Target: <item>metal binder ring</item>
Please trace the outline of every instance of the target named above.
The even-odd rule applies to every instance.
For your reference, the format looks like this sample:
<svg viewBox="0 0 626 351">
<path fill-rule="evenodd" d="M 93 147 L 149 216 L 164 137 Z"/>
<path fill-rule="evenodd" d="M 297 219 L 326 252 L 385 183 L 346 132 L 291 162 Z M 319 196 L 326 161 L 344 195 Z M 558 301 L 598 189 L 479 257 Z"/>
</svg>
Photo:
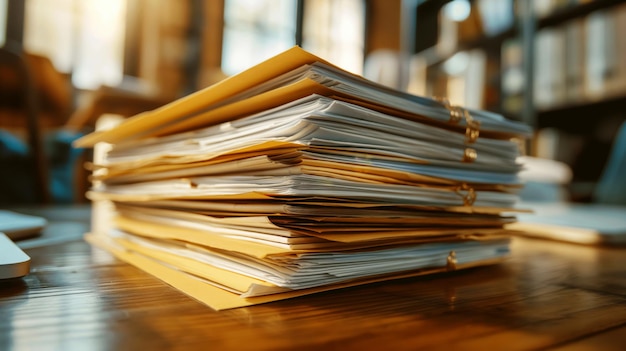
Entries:
<svg viewBox="0 0 626 351">
<path fill-rule="evenodd" d="M 466 148 L 464 151 L 464 153 L 462 161 L 468 163 L 474 162 L 475 161 L 477 157 L 477 153 L 475 150 L 475 149 L 470 148 Z"/>
<path fill-rule="evenodd" d="M 464 206 L 472 206 L 477 198 L 475 190 L 471 187 L 464 183 L 462 185 L 457 188 L 456 193 L 460 195 L 463 199 Z M 466 193 L 462 193 L 464 190 Z"/>
<path fill-rule="evenodd" d="M 446 269 L 449 271 L 453 271 L 457 269 L 457 265 L 458 261 L 457 260 L 455 251 L 450 251 L 449 255 L 447 256 L 446 265 Z"/>
<path fill-rule="evenodd" d="M 466 126 L 466 141 L 465 139 L 466 144 L 470 144 L 476 142 L 479 136 L 480 132 L 479 130 L 480 126 L 480 122 L 473 119 L 467 110 L 465 110 L 467 128 Z"/>
<path fill-rule="evenodd" d="M 449 107 L 450 113 L 450 118 L 449 122 L 453 124 L 459 124 L 464 115 L 463 108 L 462 108 L 458 106 L 451 106 Z"/>
<path fill-rule="evenodd" d="M 465 143 L 470 144 L 475 143 L 479 136 L 480 121 L 474 120 L 469 111 L 461 106 L 456 106 L 451 104 L 448 99 L 440 97 L 435 97 L 435 99 L 443 104 L 445 108 L 449 110 L 450 116 L 449 123 L 454 125 L 459 124 L 462 119 L 464 119 L 466 123 L 466 130 L 465 134 L 466 136 Z"/>
</svg>

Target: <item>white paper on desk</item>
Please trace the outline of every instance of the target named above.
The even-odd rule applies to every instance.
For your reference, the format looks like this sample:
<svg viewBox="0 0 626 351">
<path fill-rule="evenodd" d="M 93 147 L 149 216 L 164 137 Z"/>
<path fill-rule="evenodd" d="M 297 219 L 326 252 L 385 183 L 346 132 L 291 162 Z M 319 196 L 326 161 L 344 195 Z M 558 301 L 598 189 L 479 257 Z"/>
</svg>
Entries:
<svg viewBox="0 0 626 351">
<path fill-rule="evenodd" d="M 462 163 L 466 145 L 453 147 L 427 141 L 393 135 L 383 132 L 367 130 L 363 128 L 353 127 L 341 130 L 337 129 L 330 129 L 330 125 L 321 126 L 308 136 L 312 139 L 305 142 L 312 147 L 323 147 L 349 151 L 353 150 L 364 151 L 368 154 L 375 155 L 379 154 L 391 156 L 396 156 L 429 164 L 442 162 L 455 164 L 459 169 L 476 168 L 486 165 L 500 169 L 504 166 L 508 166 L 509 171 L 516 171 L 520 168 L 515 162 L 515 158 L 507 158 L 494 156 L 487 152 L 480 153 L 480 157 L 471 163 Z"/>
<path fill-rule="evenodd" d="M 305 76 L 335 90 L 383 105 L 391 106 L 410 113 L 417 113 L 444 122 L 449 121 L 449 112 L 438 102 L 427 98 L 415 96 L 380 86 L 365 79 L 351 75 L 347 75 L 339 69 L 321 62 L 317 62 L 301 69 L 308 71 Z M 482 111 L 471 111 L 475 119 L 479 121 L 484 129 L 512 133 L 526 134 L 531 131 L 526 125 L 512 121 L 508 121 L 498 115 Z"/>
<path fill-rule="evenodd" d="M 240 230 L 239 235 L 227 234 L 221 227 L 211 231 L 206 228 L 198 228 L 191 223 L 184 223 L 163 218 L 156 220 L 126 216 L 119 216 L 113 221 L 119 230 L 149 238 L 173 240 L 192 243 L 223 250 L 240 252 L 255 257 L 262 258 L 273 255 L 282 255 L 291 253 L 295 250 L 302 251 L 330 252 L 340 250 L 355 250 L 413 244 L 456 241 L 463 240 L 488 240 L 510 235 L 509 231 L 491 227 L 466 229 L 448 227 L 430 228 L 423 230 L 383 232 L 370 231 L 330 234 L 322 234 L 314 232 L 308 233 L 320 240 L 303 243 L 286 243 L 279 240 L 266 240 L 259 237 L 255 229 L 251 228 L 247 229 L 248 233 Z"/>
<path fill-rule="evenodd" d="M 327 199 L 317 198 L 319 199 L 305 199 L 286 201 L 282 199 L 266 199 L 259 201 L 246 200 L 242 201 L 215 201 L 203 199 L 199 201 L 187 200 L 176 200 L 125 201 L 119 204 L 139 207 L 182 211 L 187 212 L 191 211 L 205 215 L 222 217 L 272 215 L 283 213 L 298 217 L 304 216 L 308 217 L 313 216 L 317 218 L 330 216 L 335 217 L 340 216 L 346 219 L 353 218 L 374 220 L 380 218 L 387 220 L 391 217 L 413 217 L 422 215 L 429 220 L 438 220 L 449 221 L 445 218 L 480 220 L 484 217 L 491 218 L 495 217 L 505 221 L 509 221 L 515 218 L 502 216 L 502 212 L 525 212 L 518 209 L 502 208 L 491 208 L 472 206 L 449 207 L 423 206 L 417 205 L 352 202 L 337 198 Z"/>
<path fill-rule="evenodd" d="M 520 185 L 520 180 L 515 172 L 496 172 L 485 170 L 462 169 L 447 167 L 443 165 L 432 164 L 423 164 L 408 162 L 401 160 L 392 160 L 380 159 L 375 155 L 367 155 L 362 154 L 348 155 L 328 150 L 328 152 L 303 151 L 304 159 L 309 159 L 321 161 L 336 162 L 342 164 L 350 164 L 374 167 L 383 170 L 391 170 L 461 182 L 493 184 Z"/>
<path fill-rule="evenodd" d="M 369 149 L 373 153 L 394 155 L 424 162 L 435 161 L 455 161 L 457 168 L 474 168 L 486 165 L 510 171 L 518 171 L 520 166 L 514 162 L 519 153 L 517 144 L 507 140 L 496 140 L 480 138 L 471 146 L 480 154 L 474 163 L 461 163 L 466 146 L 463 135 L 447 130 L 387 115 L 350 104 L 319 96 L 313 95 L 299 100 L 237 121 L 229 122 L 192 132 L 151 139 L 142 142 L 119 144 L 109 153 L 107 160 L 109 165 L 167 157 L 174 158 L 178 156 L 203 155 L 207 159 L 228 151 L 235 150 L 270 140 L 295 143 L 314 146 L 337 146 L 338 142 L 348 147 L 360 146 Z"/>
<path fill-rule="evenodd" d="M 416 148 L 432 147 L 442 150 L 463 150 L 469 146 L 464 135 L 442 128 L 404 119 L 379 112 L 346 102 L 334 100 L 326 109 L 318 111 L 305 118 L 330 132 L 336 132 L 329 137 L 323 134 L 317 134 L 314 138 L 344 141 L 352 141 L 366 144 L 374 142 L 373 144 L 393 145 L 400 144 L 412 145 Z M 519 154 L 519 149 L 517 145 L 509 140 L 479 138 L 470 146 L 483 156 L 505 160 L 514 160 Z M 477 160 L 477 162 L 490 163 L 489 160 Z M 369 139 L 357 138 L 359 137 L 369 137 Z M 314 146 L 319 144 L 311 141 Z M 420 150 L 408 149 L 415 152 Z"/>
<path fill-rule="evenodd" d="M 227 217 L 220 217 L 205 215 L 199 212 L 199 208 L 193 208 L 194 212 L 185 210 L 185 208 L 175 207 L 175 210 L 171 207 L 159 207 L 151 202 L 139 204 L 116 203 L 116 212 L 120 214 L 132 216 L 136 214 L 157 216 L 163 218 L 173 218 L 211 224 L 222 227 L 240 228 L 241 227 L 268 230 L 273 234 L 287 236 L 294 236 L 294 234 L 276 226 L 266 215 L 248 216 L 236 216 L 236 213 Z M 287 206 L 281 205 L 278 211 L 269 212 L 269 214 L 275 214 L 283 212 Z M 203 201 L 198 204 L 202 206 L 207 203 Z M 182 201 L 181 204 L 187 204 L 189 201 Z"/>
<path fill-rule="evenodd" d="M 115 149 L 109 152 L 107 159 L 108 164 L 114 164 L 120 162 L 128 162 L 138 159 L 146 160 L 151 158 L 170 157 L 181 155 L 200 154 L 209 152 L 209 158 L 226 151 L 230 151 L 254 144 L 258 144 L 264 139 L 283 141 L 299 133 L 304 126 L 302 119 L 313 112 L 326 108 L 331 101 L 322 99 L 316 95 L 312 95 L 245 118 L 187 132 L 165 136 L 116 144 Z"/>
<path fill-rule="evenodd" d="M 302 152 L 307 158 L 379 168 L 381 172 L 389 170 L 405 173 L 401 177 L 412 174 L 423 176 L 421 180 L 438 183 L 447 181 L 518 186 L 519 180 L 516 175 L 519 166 L 515 161 L 517 146 L 509 141 L 489 141 L 497 148 L 482 146 L 480 157 L 473 163 L 460 162 L 465 146 L 455 133 L 445 130 L 454 141 L 454 147 L 419 141 L 403 136 L 390 137 L 379 131 L 372 130 L 370 135 L 362 136 L 366 131 L 358 129 L 365 119 L 376 125 L 377 118 L 384 115 L 374 112 L 367 114 L 365 109 L 319 97 L 309 97 L 301 101 L 276 109 L 273 113 L 286 116 L 284 120 L 272 121 L 271 128 L 263 126 L 261 131 L 254 120 L 258 119 L 267 123 L 267 115 L 261 114 L 250 118 L 210 128 L 206 133 L 191 133 L 195 139 L 181 138 L 177 135 L 160 139 L 143 142 L 136 148 L 125 146 L 110 155 L 110 159 L 117 159 L 118 167 L 114 161 L 98 180 L 107 180 L 110 186 L 118 183 L 155 181 L 161 178 L 183 177 L 187 178 L 213 174 L 228 173 L 245 175 L 247 171 L 259 175 L 285 175 L 303 173 L 296 168 L 287 168 L 299 162 L 297 145 L 312 144 L 314 149 Z M 357 129 L 347 132 L 309 123 L 317 123 L 310 111 L 317 111 L 321 117 L 328 112 L 316 110 L 321 106 L 330 111 L 328 115 L 337 114 L 333 109 L 354 111 L 357 116 L 342 118 L 353 121 L 345 125 Z M 327 165 L 325 169 L 306 168 L 304 173 L 347 179 L 360 180 L 357 173 L 347 174 L 345 168 L 340 172 L 334 172 Z M 174 183 L 165 183 L 165 187 L 172 185 L 171 190 L 185 188 L 186 179 Z M 414 129 L 418 130 L 425 125 L 408 121 L 397 121 L 398 125 L 416 124 Z M 235 122 L 244 128 L 250 127 L 253 131 L 233 132 Z M 170 166 L 166 171 L 158 172 L 158 168 L 165 166 L 165 160 Z M 236 155 L 252 155 L 249 159 L 237 159 Z M 144 189 L 159 186 L 155 184 L 144 184 Z M 333 119 L 322 117 L 322 125 Z M 259 157 L 265 152 L 273 159 Z M 282 156 L 271 145 L 286 153 Z M 119 188 L 110 187 L 112 191 L 119 193 Z M 291 109 L 295 109 L 297 113 L 287 113 Z M 490 154 L 489 149 L 500 150 Z M 222 163 L 218 162 L 217 157 L 224 159 Z M 209 161 L 197 162 L 208 157 Z M 272 189 L 260 189 L 261 193 Z M 349 155 L 351 150 L 358 155 Z M 127 165 L 120 168 L 119 162 Z M 388 159 L 395 156 L 398 161 Z M 437 128 L 425 126 L 428 130 Z M 133 171 L 141 165 L 140 171 Z"/>
<path fill-rule="evenodd" d="M 117 203 L 116 210 L 118 214 L 126 217 L 178 226 L 198 229 L 229 236 L 244 235 L 252 235 L 279 236 L 273 241 L 284 242 L 280 237 L 293 238 L 303 238 L 311 235 L 336 233 L 348 233 L 357 238 L 349 241 L 358 241 L 359 235 L 365 233 L 375 233 L 377 239 L 384 239 L 386 234 L 393 238 L 392 232 L 407 232 L 402 236 L 451 235 L 466 232 L 471 233 L 502 229 L 503 225 L 515 221 L 514 217 L 491 215 L 464 214 L 428 211 L 385 210 L 371 209 L 364 210 L 352 208 L 348 211 L 337 207 L 320 212 L 326 215 L 316 214 L 316 209 L 308 206 L 299 206 L 303 209 L 310 209 L 305 216 L 283 216 L 291 210 L 286 206 L 284 213 L 240 217 L 236 216 L 217 217 L 199 212 L 191 212 L 183 210 L 140 206 Z M 312 240 L 309 242 L 319 242 L 319 240 Z"/>
<path fill-rule="evenodd" d="M 151 201 L 126 201 L 123 204 L 145 208 L 170 209 L 185 211 L 203 212 L 207 214 L 211 214 L 215 216 L 238 216 L 270 215 L 280 213 L 288 213 L 288 205 L 281 201 L 265 201 L 261 202 L 249 201 L 240 202 L 230 201 L 207 201 L 171 200 L 153 200 Z"/>
<path fill-rule="evenodd" d="M 415 96 L 390 89 L 357 76 L 349 74 L 324 62 L 317 62 L 303 65 L 298 68 L 256 86 L 226 101 L 219 106 L 253 97 L 274 89 L 296 83 L 305 79 L 309 79 L 340 93 L 376 103 L 385 106 L 389 106 L 406 112 L 419 114 L 441 122 L 447 122 L 449 118 L 449 112 L 441 103 L 427 98 Z M 529 133 L 529 129 L 522 124 L 506 120 L 497 114 L 473 110 L 472 113 L 485 129 L 515 133 Z"/>
<path fill-rule="evenodd" d="M 379 110 L 396 111 L 410 119 L 419 120 L 448 125 L 449 113 L 445 105 L 433 100 L 402 93 L 341 70 L 319 58 L 299 48 L 295 47 L 244 72 L 189 96 L 150 112 L 139 115 L 127 120 L 112 130 L 88 135 L 75 142 L 78 147 L 91 146 L 100 141 L 112 143 L 192 130 L 241 118 L 314 93 L 357 101 L 364 104 L 372 100 Z M 472 111 L 474 118 L 482 123 L 481 134 L 497 135 L 501 138 L 530 135 L 531 129 L 520 123 L 505 120 L 500 116 L 484 112 Z M 310 68 L 297 68 L 318 62 L 311 74 L 305 72 Z M 457 127 L 459 132 L 465 132 L 464 120 Z M 283 82 L 271 83 L 273 79 L 283 79 Z"/>
<path fill-rule="evenodd" d="M 330 149 L 305 151 L 285 149 L 286 153 L 282 155 L 278 154 L 257 156 L 220 162 L 207 161 L 184 164 L 157 165 L 127 170 L 111 169 L 93 177 L 94 180 L 101 180 L 110 185 L 166 179 L 216 175 L 216 176 L 253 174 L 258 175 L 281 175 L 298 174 L 323 175 L 340 178 L 351 177 L 365 182 L 369 180 L 393 184 L 432 184 L 453 185 L 463 182 L 474 184 L 484 184 L 501 185 L 503 191 L 506 186 L 510 192 L 519 186 L 519 180 L 515 173 L 483 170 L 464 170 L 447 167 L 430 162 L 430 164 L 421 164 L 405 159 L 371 154 L 367 156 L 362 153 L 338 151 Z"/>
<path fill-rule="evenodd" d="M 326 196 L 328 193 L 341 198 L 392 203 L 418 204 L 437 206 L 460 206 L 464 205 L 464 199 L 454 187 L 449 189 L 429 187 L 420 187 L 390 184 L 376 184 L 356 182 L 327 177 L 323 177 L 303 174 L 285 176 L 257 176 L 195 177 L 187 179 L 157 181 L 123 185 L 101 185 L 94 189 L 106 196 L 110 194 L 116 194 L 130 196 L 150 196 L 156 199 L 191 198 L 215 197 L 227 195 L 239 195 L 249 193 L 257 193 L 273 196 L 278 195 L 304 197 Z M 480 207 L 511 207 L 517 199 L 516 195 L 502 192 L 477 190 L 474 205 Z"/>
<path fill-rule="evenodd" d="M 96 174 L 93 179 L 100 180 L 112 179 L 121 176 L 145 174 L 157 174 L 162 172 L 208 166 L 230 167 L 234 164 L 240 163 L 246 165 L 248 169 L 257 169 L 258 167 L 251 168 L 250 162 L 260 162 L 258 158 L 261 157 L 266 158 L 265 163 L 269 163 L 267 158 L 271 159 L 274 163 L 279 162 L 290 165 L 298 162 L 301 155 L 298 150 L 302 149 L 304 146 L 286 142 L 270 141 L 219 154 L 208 159 L 204 156 L 161 157 L 156 159 L 139 160 L 107 167 L 94 164 L 90 165 Z"/>
<path fill-rule="evenodd" d="M 345 102 L 335 100 L 321 113 L 311 115 L 308 119 L 323 121 L 344 123 L 359 127 L 363 127 L 410 138 L 422 140 L 444 145 L 460 147 L 466 145 L 465 135 L 453 132 L 449 130 L 414 121 L 401 118 Z M 518 147 L 508 140 L 479 138 L 471 145 L 478 151 L 491 153 L 507 157 L 514 157 L 519 154 Z"/>
<path fill-rule="evenodd" d="M 510 229 L 517 230 L 524 235 L 556 240 L 587 244 L 626 245 L 626 206 L 613 205 L 594 203 L 585 204 L 581 203 L 538 203 L 526 202 L 519 205 L 532 209 L 533 213 L 521 214 L 518 222 L 507 225 Z"/>
<path fill-rule="evenodd" d="M 271 160 L 268 156 L 256 156 L 248 158 L 218 163 L 210 163 L 206 164 L 203 162 L 181 165 L 173 165 L 145 168 L 138 170 L 114 174 L 109 173 L 94 177 L 94 179 L 105 181 L 110 184 L 118 184 L 150 181 L 162 179 L 183 178 L 198 176 L 216 175 L 243 172 L 250 170 L 257 172 L 275 171 L 273 174 L 290 174 L 289 169 L 289 162 Z"/>
<path fill-rule="evenodd" d="M 271 257 L 262 259 L 231 252 L 214 250 L 194 245 L 184 245 L 171 242 L 142 238 L 118 232 L 114 236 L 140 244 L 145 254 L 149 250 L 160 251 L 192 259 L 212 266 L 266 282 L 281 288 L 296 289 L 303 289 L 349 281 L 366 277 L 412 270 L 428 267 L 444 267 L 450 251 L 455 251 L 458 263 L 463 264 L 502 257 L 508 254 L 508 239 L 499 239 L 481 242 L 438 243 L 370 251 L 323 253 L 305 253 L 294 255 Z M 202 277 L 223 284 L 228 284 L 209 276 Z M 244 296 L 253 296 L 249 290 Z"/>
<path fill-rule="evenodd" d="M 243 217 L 231 217 L 219 218 L 187 212 L 148 208 L 142 209 L 118 206 L 119 215 L 138 220 L 206 231 L 208 235 L 217 235 L 244 240 L 254 240 L 271 245 L 276 245 L 280 247 L 289 247 L 280 244 L 295 245 L 327 242 L 325 240 L 303 234 L 274 225 L 266 216 Z"/>
<path fill-rule="evenodd" d="M 443 150 L 444 154 L 439 156 L 443 160 L 455 155 L 452 159 L 458 167 L 458 161 L 464 155 L 457 153 L 468 147 L 464 136 L 444 129 L 395 117 L 344 102 L 334 101 L 328 108 L 306 117 L 306 119 L 325 129 L 327 134 L 317 133 L 309 144 L 313 146 L 327 146 L 323 142 L 350 142 L 358 144 L 374 146 L 385 140 L 384 146 L 408 145 L 409 149 L 403 149 L 399 156 L 409 158 L 414 155 L 405 152 L 419 152 L 420 149 Z M 508 140 L 502 140 L 479 138 L 470 146 L 480 154 L 482 158 L 475 160 L 480 164 L 508 163 L 518 171 L 519 165 L 514 162 L 520 151 L 517 145 Z M 475 163 L 461 164 L 461 167 L 472 167 Z M 449 150 L 455 150 L 450 156 Z M 420 156 L 415 158 L 420 161 Z"/>
</svg>

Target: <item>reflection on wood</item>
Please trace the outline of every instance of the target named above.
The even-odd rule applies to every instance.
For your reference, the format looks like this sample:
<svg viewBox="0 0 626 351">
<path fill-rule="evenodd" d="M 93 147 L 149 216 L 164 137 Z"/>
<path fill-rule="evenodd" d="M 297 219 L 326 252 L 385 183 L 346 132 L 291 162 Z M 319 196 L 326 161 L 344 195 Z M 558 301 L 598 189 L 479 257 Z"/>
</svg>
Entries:
<svg viewBox="0 0 626 351">
<path fill-rule="evenodd" d="M 32 256 L 32 273 L 22 280 L 0 282 L 0 349 L 140 349 L 192 349 L 196 348 L 273 350 L 330 348 L 335 349 L 495 349 L 522 350 L 555 347 L 559 349 L 621 349 L 626 338 L 626 250 L 591 247 L 517 238 L 512 245 L 513 257 L 502 265 L 357 287 L 246 308 L 215 312 L 158 280 L 79 240 L 28 249 L 27 253 Z M 65 222 L 88 223 L 88 219 L 63 218 Z M 81 225 L 55 227 L 81 229 Z"/>
</svg>

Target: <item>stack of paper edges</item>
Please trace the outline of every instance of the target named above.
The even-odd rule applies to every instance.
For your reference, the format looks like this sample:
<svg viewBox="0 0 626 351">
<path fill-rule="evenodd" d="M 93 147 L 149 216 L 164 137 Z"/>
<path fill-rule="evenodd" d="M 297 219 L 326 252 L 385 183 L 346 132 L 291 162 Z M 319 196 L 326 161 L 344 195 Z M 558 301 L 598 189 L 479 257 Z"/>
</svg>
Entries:
<svg viewBox="0 0 626 351">
<path fill-rule="evenodd" d="M 353 285 L 497 262 L 508 253 L 508 237 L 504 225 L 515 220 L 510 214 L 519 187 L 518 172 L 519 141 L 529 134 L 529 127 L 487 112 L 466 110 L 440 101 L 408 95 L 376 84 L 346 72 L 296 47 L 247 71 L 156 110 L 130 118 L 111 130 L 92 133 L 76 143 L 84 148 L 104 141 L 112 146 L 103 162 L 94 165 L 92 200 L 113 202 L 116 215 L 111 228 L 88 235 L 88 239 L 217 309 L 237 307 Z"/>
</svg>

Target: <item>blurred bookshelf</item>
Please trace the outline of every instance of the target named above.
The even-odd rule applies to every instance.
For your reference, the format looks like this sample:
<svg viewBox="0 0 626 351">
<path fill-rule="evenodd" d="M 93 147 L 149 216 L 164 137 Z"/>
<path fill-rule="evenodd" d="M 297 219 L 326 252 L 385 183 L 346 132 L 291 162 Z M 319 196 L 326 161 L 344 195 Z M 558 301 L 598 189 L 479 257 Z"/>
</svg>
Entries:
<svg viewBox="0 0 626 351">
<path fill-rule="evenodd" d="M 430 96 L 447 96 L 452 103 L 502 113 L 505 117 L 530 123 L 537 131 L 535 140 L 529 147 L 531 155 L 554 159 L 568 164 L 573 170 L 574 182 L 595 183 L 600 177 L 618 128 L 626 119 L 626 36 L 620 33 L 626 33 L 626 0 L 425 0 L 414 2 L 414 23 L 408 28 L 414 28 L 415 34 L 410 46 L 412 51 L 410 66 L 412 71 L 409 92 Z"/>
</svg>

